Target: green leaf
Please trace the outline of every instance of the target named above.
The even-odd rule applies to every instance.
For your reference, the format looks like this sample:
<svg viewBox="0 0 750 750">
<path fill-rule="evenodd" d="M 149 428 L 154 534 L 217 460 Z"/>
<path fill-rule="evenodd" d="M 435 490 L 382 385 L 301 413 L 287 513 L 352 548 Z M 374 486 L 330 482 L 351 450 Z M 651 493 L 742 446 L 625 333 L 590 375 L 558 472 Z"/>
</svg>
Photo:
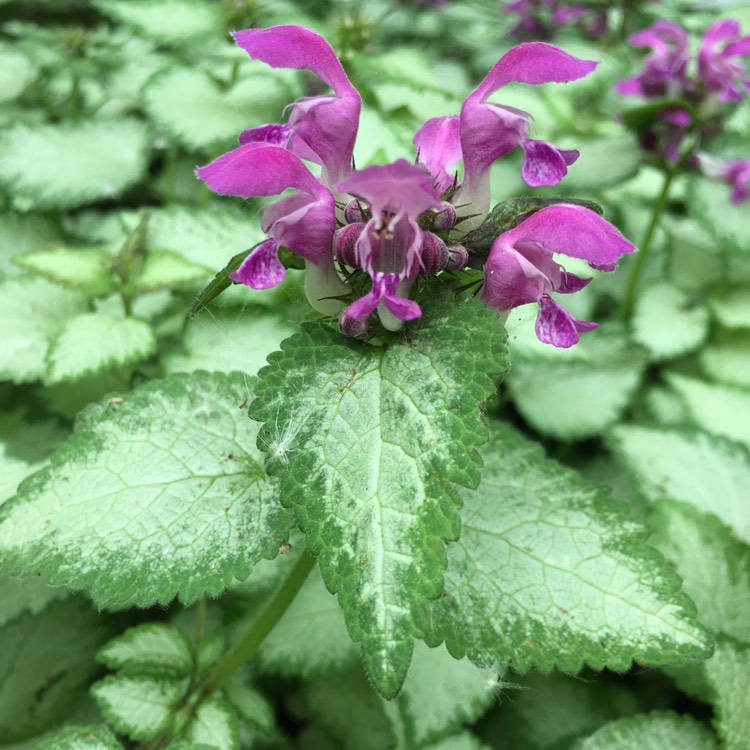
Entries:
<svg viewBox="0 0 750 750">
<path fill-rule="evenodd" d="M 40 468 L 40 465 L 30 464 L 9 454 L 6 446 L 0 442 L 0 505 L 13 496 L 22 480 Z"/>
<path fill-rule="evenodd" d="M 743 204 L 735 204 L 730 201 L 730 186 L 716 180 L 694 175 L 690 181 L 687 193 L 688 205 L 691 213 L 702 226 L 722 245 L 731 250 L 745 253 L 750 252 L 750 235 L 747 231 L 747 206 Z"/>
<path fill-rule="evenodd" d="M 105 370 L 135 363 L 146 359 L 156 352 L 156 336 L 150 324 L 137 318 L 126 318 L 100 313 L 87 313 L 69 320 L 51 344 L 46 356 L 47 370 L 46 380 L 49 385 L 77 379 Z"/>
<path fill-rule="evenodd" d="M 183 353 L 169 353 L 162 358 L 167 372 L 190 372 L 200 369 L 226 372 L 236 370 L 253 375 L 265 364 L 267 356 L 278 348 L 282 340 L 297 330 L 283 316 L 256 309 L 248 312 L 234 310 L 228 311 L 217 311 L 191 320 L 187 325 L 183 341 Z"/>
<path fill-rule="evenodd" d="M 540 355 L 514 352 L 513 367 L 507 381 L 509 389 L 520 412 L 533 427 L 543 433 L 563 440 L 580 439 L 596 435 L 616 420 L 626 407 L 631 395 L 639 384 L 646 362 L 643 350 L 628 343 L 621 328 L 611 326 L 600 328 L 582 337 L 574 352 L 552 349 Z"/>
<path fill-rule="evenodd" d="M 674 565 L 683 581 L 685 591 L 697 605 L 699 621 L 715 633 L 723 633 L 750 644 L 750 598 L 746 595 L 750 587 L 750 546 L 738 540 L 734 534 L 714 516 L 699 512 L 689 505 L 668 500 L 662 500 L 656 503 L 651 522 L 653 533 L 652 541 Z"/>
<path fill-rule="evenodd" d="M 137 120 L 121 119 L 114 120 L 90 119 L 84 121 L 61 124 L 16 125 L 0 133 L 0 183 L 12 191 L 16 204 L 25 208 L 72 208 L 91 202 L 116 196 L 141 178 L 147 166 L 148 137 L 145 125 Z"/>
<path fill-rule="evenodd" d="M 111 290 L 115 284 L 111 269 L 114 258 L 102 249 L 77 249 L 60 247 L 33 251 L 13 258 L 15 263 L 41 277 L 69 288 L 78 289 L 89 295 L 102 295 Z"/>
<path fill-rule="evenodd" d="M 210 698 L 199 707 L 195 717 L 187 729 L 187 738 L 194 743 L 208 745 L 214 747 L 218 750 L 238 750 L 239 746 L 238 730 L 236 721 L 225 701 L 218 698 Z"/>
<path fill-rule="evenodd" d="M 483 453 L 485 464 L 482 483 L 477 491 L 463 490 L 462 533 L 459 541 L 450 545 L 444 595 L 437 601 L 424 603 L 419 620 L 429 644 L 445 640 L 453 656 L 468 655 L 479 664 L 508 663 L 520 672 L 535 666 L 545 672 L 555 667 L 574 673 L 586 663 L 597 669 L 627 670 L 633 661 L 653 665 L 679 664 L 707 657 L 711 642 L 702 628 L 691 619 L 692 605 L 680 590 L 680 582 L 658 554 L 644 543 L 645 530 L 629 518 L 623 503 L 608 498 L 606 491 L 583 482 L 576 473 L 544 458 L 540 447 L 505 425 L 497 424 Z"/>
<path fill-rule="evenodd" d="M 205 266 L 188 260 L 176 251 L 150 251 L 146 256 L 143 266 L 135 278 L 131 280 L 127 287 L 127 291 L 133 294 L 140 294 L 161 289 L 169 289 L 193 283 L 206 278 L 210 273 Z"/>
<path fill-rule="evenodd" d="M 257 247 L 262 243 L 259 243 L 249 250 L 244 250 L 232 257 L 222 270 L 216 273 L 213 279 L 200 291 L 191 304 L 191 315 L 194 316 L 203 309 L 207 308 L 209 304 L 235 283 L 229 278 L 229 274 L 238 270 L 245 258 Z"/>
<path fill-rule="evenodd" d="M 16 499 L 2 507 L 4 517 L 0 526 L 0 550 L 6 570 L 23 573 L 49 572 L 51 582 L 86 589 L 101 606 L 133 604 L 141 606 L 170 601 L 176 594 L 187 604 L 206 594 L 217 596 L 234 578 L 245 579 L 258 559 L 276 556 L 279 538 L 287 538 L 289 517 L 278 505 L 275 482 L 265 476 L 255 444 L 257 427 L 241 408 L 252 394 L 244 376 L 196 373 L 191 376 L 175 375 L 161 381 L 154 381 L 129 394 L 91 406 L 80 416 L 76 434 L 53 455 L 50 466 L 24 483 Z"/>
<path fill-rule="evenodd" d="M 667 376 L 668 383 L 684 400 L 689 414 L 695 424 L 708 432 L 726 437 L 742 443 L 750 449 L 750 391 L 737 388 L 709 384 L 697 379 L 687 377 L 672 373 Z"/>
<path fill-rule="evenodd" d="M 284 675 L 298 675 L 308 678 L 356 664 L 357 651 L 347 632 L 342 611 L 335 597 L 326 590 L 319 572 L 315 570 L 311 574 L 279 622 L 259 647 L 257 655 L 260 663 L 264 669 Z"/>
<path fill-rule="evenodd" d="M 743 286 L 728 289 L 716 294 L 710 301 L 711 310 L 721 325 L 729 329 L 742 328 L 750 328 L 750 288 Z"/>
<path fill-rule="evenodd" d="M 727 638 L 718 639 L 716 653 L 705 665 L 706 674 L 715 694 L 716 727 L 724 742 L 722 747 L 726 750 L 745 750 L 750 731 L 750 647 Z"/>
<path fill-rule="evenodd" d="M 57 223 L 50 218 L 40 214 L 25 214 L 13 212 L 1 212 L 0 217 L 0 274 L 11 275 L 19 275 L 19 267 L 10 262 L 14 257 L 30 250 L 61 241 L 61 237 Z"/>
<path fill-rule="evenodd" d="M 161 43 L 179 45 L 203 37 L 218 36 L 222 29 L 221 16 L 218 7 L 196 0 L 94 0 L 94 6 L 103 13 L 116 21 L 133 28 L 142 35 Z"/>
<path fill-rule="evenodd" d="M 231 681 L 224 687 L 224 692 L 229 702 L 239 718 L 243 721 L 267 735 L 271 735 L 276 727 L 276 722 L 273 707 L 261 693 L 236 681 Z M 314 632 L 312 627 L 309 632 Z"/>
<path fill-rule="evenodd" d="M 69 596 L 69 592 L 65 588 L 49 586 L 45 578 L 36 576 L 28 578 L 18 578 L 2 575 L 0 579 L 0 626 L 7 624 L 26 612 L 36 615 L 43 611 L 51 602 Z"/>
<path fill-rule="evenodd" d="M 46 373 L 45 357 L 50 343 L 68 321 L 86 309 L 86 298 L 79 292 L 61 288 L 42 279 L 26 278 L 0 282 L 0 339 L 4 343 L 0 348 L 0 379 L 9 379 L 16 383 L 30 382 L 42 377 Z"/>
<path fill-rule="evenodd" d="M 420 600 L 441 594 L 444 556 L 441 540 L 458 537 L 457 497 L 452 485 L 476 486 L 482 464 L 475 448 L 486 439 L 486 430 L 477 407 L 493 390 L 493 379 L 505 369 L 504 333 L 495 313 L 475 300 L 460 301 L 450 297 L 436 300 L 408 330 L 408 342 L 375 346 L 345 337 L 323 323 L 306 324 L 301 333 L 287 340 L 259 374 L 257 397 L 249 413 L 265 423 L 258 440 L 269 454 L 267 465 L 282 470 L 281 500 L 294 508 L 311 550 L 318 555 L 327 588 L 338 594 L 351 636 L 362 644 L 364 662 L 376 688 L 390 698 L 397 693 L 409 664 L 416 630 L 410 610 Z"/>
<path fill-rule="evenodd" d="M 703 349 L 700 356 L 700 361 L 703 371 L 710 377 L 724 383 L 741 386 L 750 386 L 750 333 L 737 331 L 718 336 L 715 341 Z"/>
<path fill-rule="evenodd" d="M 3 44 L 0 48 L 0 102 L 10 102 L 21 94 L 27 86 L 37 75 L 37 68 L 25 54 L 19 50 Z"/>
<path fill-rule="evenodd" d="M 264 71 L 248 74 L 244 63 L 240 80 L 228 89 L 224 89 L 203 70 L 196 68 L 172 68 L 155 75 L 147 85 L 143 93 L 146 110 L 156 124 L 182 145 L 196 151 L 208 148 L 218 143 L 234 141 L 242 130 L 278 120 L 285 106 L 294 99 L 294 95 L 279 76 L 266 72 L 267 68 L 259 63 L 254 63 Z"/>
<path fill-rule="evenodd" d="M 130 628 L 125 633 L 110 641 L 99 653 L 97 658 L 111 669 L 125 669 L 131 672 L 163 673 L 181 677 L 190 676 L 193 666 L 193 652 L 189 639 L 181 630 L 169 624 L 152 622 Z"/>
<path fill-rule="evenodd" d="M 576 141 L 575 148 L 580 149 L 580 156 L 570 168 L 567 183 L 573 190 L 599 188 L 622 183 L 637 173 L 641 164 L 641 149 L 632 135 L 625 133 L 618 134 L 604 137 L 589 141 Z"/>
<path fill-rule="evenodd" d="M 40 741 L 34 746 L 34 750 L 122 750 L 122 746 L 105 726 L 99 725 L 95 726 L 67 726 L 53 736 Z"/>
<path fill-rule="evenodd" d="M 148 740 L 155 739 L 170 725 L 176 706 L 186 689 L 188 681 L 184 680 L 164 678 L 156 678 L 118 674 L 109 676 L 93 685 L 90 691 L 101 711 L 113 728 L 135 740 Z"/>
<path fill-rule="evenodd" d="M 670 281 L 681 290 L 689 292 L 700 292 L 703 297 L 707 289 L 716 287 L 717 283 L 721 283 L 726 272 L 722 256 L 715 240 L 693 219 L 683 217 L 665 221 L 664 227 L 668 235 L 668 261 Z"/>
<path fill-rule="evenodd" d="M 424 750 L 490 750 L 489 746 L 484 744 L 475 736 L 469 732 L 462 733 L 442 740 L 434 744 L 425 747 Z"/>
<path fill-rule="evenodd" d="M 708 334 L 709 316 L 706 307 L 697 300 L 692 300 L 688 295 L 667 282 L 652 285 L 641 293 L 636 302 L 632 323 L 634 339 L 650 351 L 652 360 L 658 361 L 672 358 L 694 350 L 702 344 Z"/>
<path fill-rule="evenodd" d="M 701 432 L 654 429 L 635 426 L 619 426 L 612 431 L 610 441 L 612 449 L 630 472 L 639 490 L 650 500 L 669 498 L 685 502 L 704 513 L 714 514 L 733 530 L 745 543 L 750 543 L 750 515 L 747 511 L 747 495 L 750 484 L 750 453 L 741 445 Z"/>
<path fill-rule="evenodd" d="M 0 630 L 0 735 L 5 743 L 15 742 L 38 734 L 66 717 L 75 703 L 86 691 L 89 681 L 97 670 L 95 654 L 102 641 L 108 638 L 110 627 L 85 600 L 71 598 L 60 602 L 54 602 L 38 614 L 24 614 Z"/>
<path fill-rule="evenodd" d="M 680 748 L 684 750 L 718 750 L 718 744 L 714 735 L 701 723 L 691 716 L 664 711 L 638 715 L 617 720 L 602 727 L 589 737 L 575 744 L 575 750 L 664 750 L 668 748 Z"/>
</svg>

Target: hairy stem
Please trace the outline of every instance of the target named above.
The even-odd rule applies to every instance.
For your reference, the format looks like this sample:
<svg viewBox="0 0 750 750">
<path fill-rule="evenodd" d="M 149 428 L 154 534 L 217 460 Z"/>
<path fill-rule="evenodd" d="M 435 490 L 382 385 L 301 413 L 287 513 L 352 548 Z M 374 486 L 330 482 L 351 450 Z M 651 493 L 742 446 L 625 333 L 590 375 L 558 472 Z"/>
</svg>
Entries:
<svg viewBox="0 0 750 750">
<path fill-rule="evenodd" d="M 631 311 L 635 296 L 645 263 L 649 255 L 651 244 L 655 231 L 667 202 L 674 174 L 672 171 L 666 171 L 664 181 L 661 192 L 653 208 L 648 226 L 639 247 L 628 283 L 618 311 L 619 320 L 625 320 Z"/>
</svg>

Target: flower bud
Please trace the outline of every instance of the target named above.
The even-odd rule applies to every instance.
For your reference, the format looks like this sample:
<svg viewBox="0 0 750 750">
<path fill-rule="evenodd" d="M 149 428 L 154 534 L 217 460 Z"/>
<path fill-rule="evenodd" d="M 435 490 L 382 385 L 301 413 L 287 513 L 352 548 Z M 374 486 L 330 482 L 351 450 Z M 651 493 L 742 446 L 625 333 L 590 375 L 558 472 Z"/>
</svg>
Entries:
<svg viewBox="0 0 750 750">
<path fill-rule="evenodd" d="M 356 243 L 365 227 L 364 223 L 359 222 L 346 225 L 335 231 L 333 242 L 334 255 L 338 260 L 346 265 L 354 267 L 358 265 L 355 250 Z"/>
<path fill-rule="evenodd" d="M 347 224 L 362 223 L 367 221 L 367 220 L 362 202 L 356 199 L 352 199 L 344 208 L 344 218 Z"/>
<path fill-rule="evenodd" d="M 344 309 L 339 316 L 339 327 L 343 334 L 350 337 L 361 340 L 366 340 L 370 338 L 374 335 L 374 327 L 372 323 L 372 315 L 359 319 L 355 318 L 348 314 Z"/>
<path fill-rule="evenodd" d="M 423 242 L 421 252 L 421 259 L 422 273 L 427 274 L 435 274 L 444 269 L 449 260 L 450 254 L 445 242 L 433 233 L 427 231 L 423 233 Z"/>
<path fill-rule="evenodd" d="M 468 263 L 469 255 L 467 249 L 462 245 L 456 244 L 448 246 L 448 251 L 449 257 L 445 267 L 446 270 L 459 270 L 465 268 Z"/>
<path fill-rule="evenodd" d="M 455 208 L 449 201 L 442 201 L 437 209 L 433 210 L 435 214 L 432 221 L 432 228 L 437 231 L 442 231 L 447 230 L 453 227 L 457 220 L 457 213 Z"/>
</svg>

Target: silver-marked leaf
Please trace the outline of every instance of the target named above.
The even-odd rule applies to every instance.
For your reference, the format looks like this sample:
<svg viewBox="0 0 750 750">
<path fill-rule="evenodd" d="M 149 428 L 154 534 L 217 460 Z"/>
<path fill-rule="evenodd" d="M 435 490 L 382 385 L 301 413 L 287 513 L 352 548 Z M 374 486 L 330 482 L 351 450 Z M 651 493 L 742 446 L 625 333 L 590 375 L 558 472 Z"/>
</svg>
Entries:
<svg viewBox="0 0 750 750">
<path fill-rule="evenodd" d="M 259 63 L 255 63 L 262 71 L 248 75 L 243 64 L 243 76 L 230 88 L 225 90 L 204 71 L 196 68 L 172 68 L 154 76 L 145 88 L 143 95 L 146 108 L 152 119 L 170 136 L 189 149 L 200 150 L 216 144 L 234 142 L 242 130 L 279 120 L 286 105 L 295 98 L 293 93 L 273 71 Z"/>
<path fill-rule="evenodd" d="M 408 668 L 416 629 L 410 611 L 417 602 L 441 594 L 444 557 L 441 539 L 455 539 L 459 533 L 458 500 L 453 485 L 477 486 L 482 462 L 475 448 L 487 438 L 479 407 L 504 369 L 504 333 L 495 313 L 476 301 L 445 298 L 434 302 L 408 329 L 408 340 L 379 347 L 349 339 L 322 323 L 311 324 L 282 344 L 282 352 L 269 355 L 269 366 L 260 371 L 251 416 L 265 423 L 258 442 L 268 453 L 267 465 L 282 469 L 281 501 L 294 508 L 311 550 L 318 555 L 326 586 L 338 594 L 351 636 L 361 643 L 365 665 L 377 689 L 386 696 L 396 695 Z"/>
<path fill-rule="evenodd" d="M 701 432 L 654 429 L 636 426 L 619 426 L 612 431 L 610 443 L 613 450 L 632 475 L 639 490 L 650 500 L 669 498 L 686 502 L 702 512 L 715 515 L 734 531 L 744 542 L 750 543 L 750 514 L 748 510 L 748 489 L 750 485 L 750 454 L 744 446 Z"/>
<path fill-rule="evenodd" d="M 70 319 L 84 311 L 87 305 L 86 297 L 80 292 L 65 289 L 38 278 L 22 278 L 0 282 L 0 375 L 0 379 L 9 379 L 16 383 L 30 382 L 42 377 L 46 373 L 45 358 L 50 343 Z"/>
<path fill-rule="evenodd" d="M 155 738 L 167 728 L 174 714 L 175 707 L 187 688 L 188 679 L 157 678 L 120 674 L 109 676 L 93 685 L 90 691 L 108 722 L 118 731 L 135 740 L 150 740 Z"/>
<path fill-rule="evenodd" d="M 276 727 L 276 721 L 273 707 L 261 693 L 235 680 L 226 684 L 223 690 L 224 694 L 239 718 L 246 723 L 267 735 L 271 735 Z"/>
<path fill-rule="evenodd" d="M 750 589 L 750 546 L 738 540 L 734 534 L 714 516 L 699 512 L 689 505 L 669 500 L 657 501 L 650 523 L 654 531 L 651 540 L 675 566 L 683 581 L 684 589 L 697 606 L 699 620 L 714 633 L 723 633 L 746 643 L 750 643 L 750 597 L 746 594 Z"/>
<path fill-rule="evenodd" d="M 38 742 L 35 746 L 35 750 L 122 750 L 122 746 L 106 726 L 100 725 L 93 726 L 67 726 L 54 735 Z"/>
<path fill-rule="evenodd" d="M 603 726 L 592 735 L 576 744 L 573 750 L 665 750 L 669 748 L 680 748 L 684 750 L 719 750 L 716 738 L 707 727 L 691 716 L 664 711 L 638 715 L 617 720 Z"/>
<path fill-rule="evenodd" d="M 717 336 L 715 340 L 703 349 L 700 355 L 700 363 L 703 371 L 711 378 L 731 385 L 750 386 L 750 331 L 733 331 Z"/>
<path fill-rule="evenodd" d="M 745 750 L 750 732 L 750 646 L 738 642 L 729 638 L 719 638 L 717 642 L 716 653 L 704 666 L 708 681 L 714 692 L 714 701 L 716 714 L 715 725 L 724 742 L 722 747 L 726 750 Z"/>
<path fill-rule="evenodd" d="M 50 385 L 78 379 L 105 370 L 142 361 L 155 353 L 157 344 L 154 330 L 146 321 L 131 317 L 127 318 L 99 313 L 87 313 L 71 319 L 52 342 L 46 356 L 48 372 L 45 380 Z"/>
<path fill-rule="evenodd" d="M 711 300 L 710 305 L 712 311 L 717 319 L 724 327 L 732 329 L 738 328 L 743 329 L 750 328 L 750 288 L 744 286 L 729 289 L 720 294 L 716 294 Z"/>
<path fill-rule="evenodd" d="M 62 239 L 56 222 L 42 214 L 29 214 L 8 211 L 0 213 L 0 275 L 20 275 L 20 267 L 11 262 L 14 258 L 28 251 L 58 242 Z"/>
<path fill-rule="evenodd" d="M 743 204 L 735 204 L 730 201 L 730 187 L 722 182 L 695 175 L 690 182 L 687 193 L 688 203 L 691 213 L 702 226 L 720 243 L 733 251 L 750 253 L 750 236 L 747 231 L 747 206 Z"/>
<path fill-rule="evenodd" d="M 24 482 L 16 498 L 3 506 L 0 527 L 0 552 L 5 570 L 22 573 L 48 572 L 51 582 L 87 590 L 100 605 L 149 605 L 178 597 L 188 604 L 204 594 L 217 595 L 235 578 L 246 578 L 256 561 L 277 555 L 280 538 L 287 538 L 290 517 L 278 504 L 276 483 L 265 475 L 255 443 L 258 428 L 241 408 L 252 394 L 244 376 L 200 373 L 152 382 L 131 393 L 94 405 L 81 414 L 75 434 L 54 453 L 50 466 Z"/>
<path fill-rule="evenodd" d="M 193 651 L 189 640 L 183 631 L 167 623 L 152 622 L 129 628 L 126 632 L 107 643 L 96 657 L 110 669 L 122 669 L 134 672 L 141 671 L 152 673 L 163 673 L 186 677 L 190 676 L 193 665 Z"/>
<path fill-rule="evenodd" d="M 187 729 L 186 736 L 193 743 L 215 747 L 218 750 L 239 750 L 239 740 L 237 723 L 230 709 L 224 700 L 220 698 L 210 698 L 199 707 L 194 718 Z"/>
<path fill-rule="evenodd" d="M 0 101 L 5 102 L 11 101 L 21 94 L 25 88 L 36 76 L 38 72 L 37 68 L 23 52 L 8 45 L 3 44 L 0 48 Z"/>
<path fill-rule="evenodd" d="M 689 414 L 695 424 L 708 432 L 723 436 L 742 443 L 750 449 L 750 390 L 710 384 L 701 380 L 672 373 L 667 376 L 668 383 L 684 400 Z"/>
<path fill-rule="evenodd" d="M 148 253 L 143 267 L 128 286 L 128 291 L 136 294 L 163 289 L 170 289 L 210 278 L 211 272 L 205 266 L 188 260 L 182 255 L 174 251 L 156 250 Z"/>
<path fill-rule="evenodd" d="M 71 208 L 98 200 L 112 198 L 137 181 L 143 174 L 147 165 L 148 138 L 145 125 L 139 121 L 126 119 L 89 119 L 65 124 L 16 125 L 0 134 L 0 183 L 12 189 L 16 204 L 24 208 Z"/>
<path fill-rule="evenodd" d="M 80 598 L 71 598 L 64 601 L 53 602 L 41 612 L 21 615 L 0 630 L 0 735 L 4 743 L 16 742 L 40 733 L 68 716 L 75 703 L 86 693 L 89 682 L 98 669 L 95 659 L 96 651 L 110 634 L 111 625 L 97 613 L 90 603 Z"/>
<path fill-rule="evenodd" d="M 702 344 L 708 333 L 709 317 L 707 309 L 702 303 L 701 298 L 693 299 L 686 293 L 666 281 L 650 286 L 641 293 L 636 302 L 632 322 L 634 339 L 648 349 L 653 360 L 660 361 L 684 354 L 697 348 Z"/>
<path fill-rule="evenodd" d="M 545 672 L 555 667 L 576 673 L 585 663 L 595 668 L 627 669 L 633 662 L 656 665 L 679 664 L 708 657 L 712 643 L 702 627 L 692 619 L 693 605 L 681 591 L 679 580 L 656 551 L 645 544 L 645 530 L 629 518 L 624 504 L 607 497 L 606 491 L 583 482 L 577 474 L 543 457 L 541 448 L 504 424 L 495 424 L 490 444 L 483 450 L 485 465 L 482 483 L 477 491 L 463 490 L 462 530 L 460 540 L 449 546 L 444 595 L 438 601 L 425 603 L 420 624 L 428 633 L 428 643 L 445 640 L 454 656 L 468 655 L 479 663 L 508 663 L 521 672 L 535 666 Z"/>
<path fill-rule="evenodd" d="M 115 259 L 103 250 L 95 248 L 87 248 L 77 249 L 65 247 L 55 247 L 34 251 L 14 257 L 14 263 L 48 280 L 70 288 L 77 289 L 91 295 L 101 295 L 111 290 L 114 286 L 114 275 L 109 271 Z"/>
</svg>

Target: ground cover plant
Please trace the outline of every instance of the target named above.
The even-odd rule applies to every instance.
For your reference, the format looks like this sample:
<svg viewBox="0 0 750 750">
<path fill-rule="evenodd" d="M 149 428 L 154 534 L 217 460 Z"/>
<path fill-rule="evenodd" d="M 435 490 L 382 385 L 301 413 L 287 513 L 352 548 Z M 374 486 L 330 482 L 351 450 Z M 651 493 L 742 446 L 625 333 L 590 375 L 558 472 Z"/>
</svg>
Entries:
<svg viewBox="0 0 750 750">
<path fill-rule="evenodd" d="M 0 749 L 400 748 L 404 750 L 746 748 L 750 731 L 750 10 L 740 5 L 525 2 L 266 3 L 259 0 L 34 0 L 0 5 Z"/>
</svg>

